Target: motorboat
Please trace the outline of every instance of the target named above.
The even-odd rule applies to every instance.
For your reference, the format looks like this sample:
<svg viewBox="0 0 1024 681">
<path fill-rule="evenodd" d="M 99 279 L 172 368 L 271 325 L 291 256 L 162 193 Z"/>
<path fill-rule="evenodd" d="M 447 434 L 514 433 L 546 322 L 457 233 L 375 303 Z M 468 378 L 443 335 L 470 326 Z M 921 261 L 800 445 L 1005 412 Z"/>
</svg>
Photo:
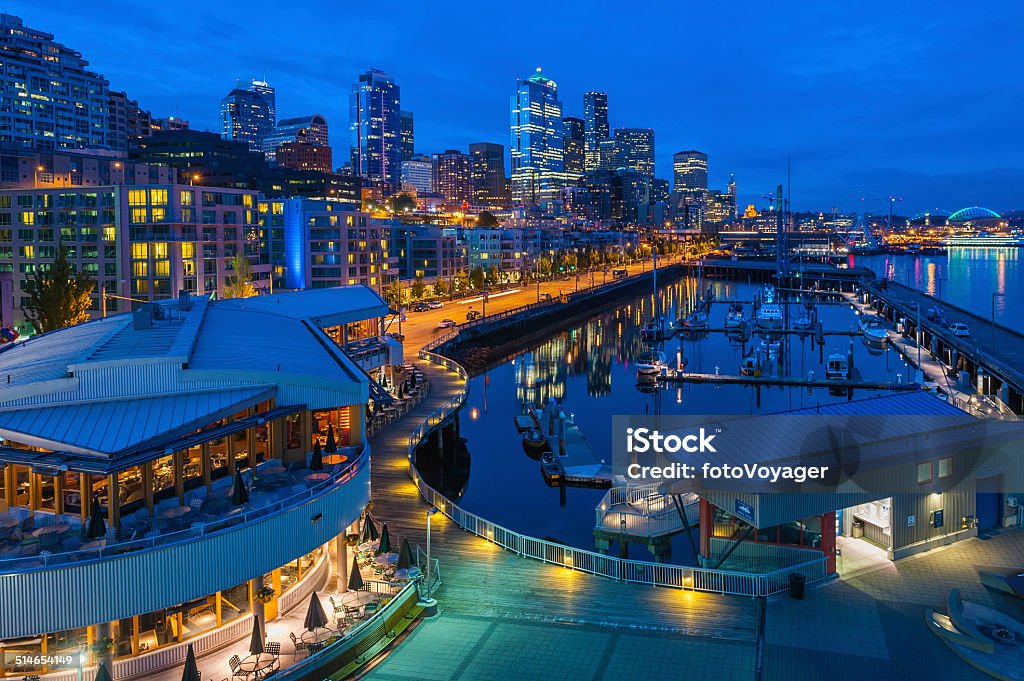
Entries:
<svg viewBox="0 0 1024 681">
<path fill-rule="evenodd" d="M 793 320 L 793 329 L 801 331 L 807 331 L 811 329 L 813 325 L 813 322 L 810 316 L 806 315 L 802 315 Z"/>
<path fill-rule="evenodd" d="M 752 352 L 744 356 L 740 365 L 740 373 L 744 376 L 760 376 L 762 372 L 763 364 L 761 357 L 758 353 Z"/>
<path fill-rule="evenodd" d="M 636 364 L 637 374 L 641 376 L 655 376 L 659 374 L 668 367 L 665 355 L 662 351 L 651 351 L 640 356 Z"/>
<path fill-rule="evenodd" d="M 523 433 L 522 440 L 523 447 L 528 456 L 535 459 L 539 459 L 542 453 L 549 449 L 548 440 L 539 428 L 533 428 Z"/>
<path fill-rule="evenodd" d="M 771 331 L 781 330 L 783 322 L 783 311 L 781 306 L 776 299 L 776 292 L 774 287 L 770 284 L 765 286 L 762 295 L 761 304 L 757 311 L 755 319 L 757 325 L 760 330 Z"/>
<path fill-rule="evenodd" d="M 709 321 L 708 315 L 702 310 L 698 309 L 693 311 L 687 316 L 683 322 L 684 328 L 691 331 L 705 329 L 708 327 Z"/>
<path fill-rule="evenodd" d="M 888 339 L 888 331 L 881 322 L 873 320 L 865 323 L 861 326 L 861 331 L 864 338 L 865 342 L 872 343 L 878 345 L 884 344 Z"/>
<path fill-rule="evenodd" d="M 730 306 L 725 319 L 724 326 L 729 332 L 738 332 L 745 322 L 745 318 L 742 304 L 733 303 Z"/>
<path fill-rule="evenodd" d="M 826 380 L 848 380 L 850 376 L 848 357 L 839 353 L 833 353 L 828 356 L 825 371 Z"/>
<path fill-rule="evenodd" d="M 669 339 L 673 334 L 673 329 L 670 321 L 660 316 L 657 316 L 648 321 L 641 329 L 641 337 L 644 341 L 651 342 L 660 342 Z"/>
</svg>

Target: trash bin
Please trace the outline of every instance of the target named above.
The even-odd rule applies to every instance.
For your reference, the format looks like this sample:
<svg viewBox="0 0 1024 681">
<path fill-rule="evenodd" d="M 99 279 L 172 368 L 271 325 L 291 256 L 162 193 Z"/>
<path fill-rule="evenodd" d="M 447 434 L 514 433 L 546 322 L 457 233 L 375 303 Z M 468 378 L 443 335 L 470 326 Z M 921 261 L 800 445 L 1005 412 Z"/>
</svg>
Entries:
<svg viewBox="0 0 1024 681">
<path fill-rule="evenodd" d="M 855 520 L 852 524 L 851 534 L 853 538 L 862 538 L 864 535 L 864 523 L 859 520 Z"/>
<path fill-rule="evenodd" d="M 806 578 L 802 573 L 791 573 L 789 576 L 790 594 L 791 598 L 799 600 L 803 599 L 804 595 Z"/>
</svg>

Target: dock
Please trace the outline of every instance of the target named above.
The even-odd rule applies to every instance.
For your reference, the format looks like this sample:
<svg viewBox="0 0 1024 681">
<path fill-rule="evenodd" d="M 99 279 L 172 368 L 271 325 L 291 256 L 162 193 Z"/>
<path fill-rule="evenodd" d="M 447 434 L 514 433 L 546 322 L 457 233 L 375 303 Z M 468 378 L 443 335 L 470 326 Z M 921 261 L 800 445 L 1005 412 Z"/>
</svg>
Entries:
<svg viewBox="0 0 1024 681">
<path fill-rule="evenodd" d="M 549 485 L 555 486 L 561 485 L 578 487 L 607 488 L 612 486 L 612 468 L 610 463 L 598 456 L 584 436 L 571 415 L 566 413 L 559 404 L 551 400 L 542 408 L 531 408 L 530 412 L 537 427 L 545 437 L 551 455 L 542 460 L 542 472 Z"/>
<path fill-rule="evenodd" d="M 855 378 L 846 380 L 768 376 L 749 376 L 671 371 L 657 377 L 658 382 L 669 384 L 680 384 L 685 383 L 727 385 L 746 385 L 757 386 L 823 388 L 847 390 L 868 390 L 905 391 L 922 389 L 922 385 L 917 383 L 870 381 Z"/>
</svg>

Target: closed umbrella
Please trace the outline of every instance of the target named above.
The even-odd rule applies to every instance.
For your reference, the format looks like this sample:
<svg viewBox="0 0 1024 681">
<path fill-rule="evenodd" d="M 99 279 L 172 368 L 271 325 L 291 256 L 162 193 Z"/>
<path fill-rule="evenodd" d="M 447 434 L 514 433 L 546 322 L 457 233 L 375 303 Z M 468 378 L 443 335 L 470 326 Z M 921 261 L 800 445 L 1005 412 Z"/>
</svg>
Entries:
<svg viewBox="0 0 1024 681">
<path fill-rule="evenodd" d="M 412 560 L 411 549 L 409 544 L 407 538 L 403 538 L 401 543 L 397 566 L 398 569 L 409 569 L 412 565 Z"/>
<path fill-rule="evenodd" d="M 100 663 L 95 676 L 95 681 L 113 681 L 112 677 L 105 663 Z"/>
<path fill-rule="evenodd" d="M 309 468 L 315 471 L 322 471 L 324 467 L 321 445 L 320 445 L 319 440 L 315 440 L 313 450 L 310 461 Z"/>
<path fill-rule="evenodd" d="M 98 496 L 93 495 L 92 510 L 87 531 L 87 538 L 92 539 L 96 539 L 104 537 L 106 533 L 106 526 L 101 505 Z"/>
<path fill-rule="evenodd" d="M 384 523 L 381 530 L 380 541 L 377 553 L 380 554 L 391 552 L 391 545 L 387 523 Z"/>
<path fill-rule="evenodd" d="M 249 496 L 241 471 L 237 471 L 236 473 L 232 491 L 232 505 L 237 506 L 243 505 L 249 501 Z"/>
<path fill-rule="evenodd" d="M 325 627 L 328 621 L 326 614 L 317 593 L 313 592 L 311 597 L 304 622 L 304 626 L 307 631 L 315 631 L 316 629 Z"/>
<path fill-rule="evenodd" d="M 187 649 L 187 653 L 184 667 L 182 675 L 182 681 L 200 681 L 200 674 L 198 669 L 193 646 L 190 642 Z"/>
<path fill-rule="evenodd" d="M 249 648 L 250 655 L 258 655 L 264 653 L 263 637 L 258 616 L 253 616 L 253 628 Z"/>
<path fill-rule="evenodd" d="M 360 541 L 363 543 L 376 540 L 379 535 L 374 521 L 371 515 L 367 513 L 364 519 L 361 538 Z"/>
<path fill-rule="evenodd" d="M 326 445 L 326 453 L 333 454 L 337 452 L 337 445 L 335 436 L 333 428 L 333 424 L 329 424 Z"/>
<path fill-rule="evenodd" d="M 357 558 L 354 555 L 348 583 L 348 591 L 361 591 L 365 586 L 362 578 Z"/>
</svg>

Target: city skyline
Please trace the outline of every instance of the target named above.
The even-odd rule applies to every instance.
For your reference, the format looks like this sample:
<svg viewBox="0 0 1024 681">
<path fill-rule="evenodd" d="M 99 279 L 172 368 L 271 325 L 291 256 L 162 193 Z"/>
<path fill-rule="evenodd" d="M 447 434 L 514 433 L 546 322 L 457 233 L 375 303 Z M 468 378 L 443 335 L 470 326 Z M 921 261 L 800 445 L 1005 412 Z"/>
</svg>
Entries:
<svg viewBox="0 0 1024 681">
<path fill-rule="evenodd" d="M 1015 186 L 1024 179 L 1024 170 L 1014 165 L 1024 143 L 1013 131 L 1020 98 L 1016 70 L 997 68 L 1013 58 L 1012 47 L 1000 40 L 1011 23 L 929 7 L 926 13 L 910 8 L 874 19 L 871 13 L 816 7 L 779 14 L 736 5 L 717 13 L 709 8 L 687 8 L 689 22 L 702 22 L 708 30 L 687 34 L 684 44 L 671 31 L 674 21 L 656 21 L 646 38 L 608 52 L 605 41 L 567 43 L 555 28 L 565 10 L 557 9 L 550 24 L 523 36 L 516 50 L 480 55 L 414 40 L 415 34 L 442 21 L 429 10 L 407 5 L 391 15 L 341 14 L 323 3 L 323 17 L 340 19 L 354 32 L 407 23 L 376 41 L 338 41 L 334 21 L 315 22 L 271 54 L 256 29 L 232 12 L 195 3 L 195 39 L 166 40 L 179 16 L 157 10 L 143 17 L 131 5 L 114 1 L 95 8 L 58 0 L 43 12 L 28 2 L 15 2 L 8 9 L 83 54 L 92 67 L 151 111 L 188 118 L 196 128 L 219 130 L 218 104 L 237 79 L 263 79 L 278 89 L 278 118 L 321 112 L 331 125 L 332 144 L 346 157 L 349 91 L 359 74 L 374 66 L 390 74 L 403 89 L 402 107 L 416 113 L 417 153 L 435 153 L 483 141 L 504 143 L 508 136 L 507 101 L 517 79 L 526 77 L 538 66 L 558 82 L 565 115 L 583 117 L 583 93 L 592 90 L 607 92 L 611 127 L 651 127 L 658 133 L 657 177 L 670 178 L 673 152 L 697 148 L 710 155 L 709 186 L 724 188 L 730 174 L 737 177 L 740 204 L 755 202 L 786 179 L 786 159 L 791 157 L 794 208 L 884 212 L 887 195 L 901 196 L 903 213 L 978 204 L 1004 211 L 1016 207 Z M 499 10 L 476 10 L 462 17 L 444 16 L 449 33 L 503 18 Z M 217 50 L 196 70 L 197 41 L 224 37 L 233 36 L 229 49 Z M 669 68 L 688 51 L 701 55 L 694 69 Z M 577 17 L 572 33 L 591 34 L 581 23 L 600 23 L 604 13 L 594 12 L 595 18 Z M 109 29 L 118 29 L 118 42 L 102 38 Z M 251 6 L 255 16 L 271 6 L 258 2 Z M 646 78 L 630 77 L 635 68 L 644 68 Z M 791 111 L 770 102 L 793 102 Z M 984 37 L 984 53 L 972 49 Z"/>
</svg>

